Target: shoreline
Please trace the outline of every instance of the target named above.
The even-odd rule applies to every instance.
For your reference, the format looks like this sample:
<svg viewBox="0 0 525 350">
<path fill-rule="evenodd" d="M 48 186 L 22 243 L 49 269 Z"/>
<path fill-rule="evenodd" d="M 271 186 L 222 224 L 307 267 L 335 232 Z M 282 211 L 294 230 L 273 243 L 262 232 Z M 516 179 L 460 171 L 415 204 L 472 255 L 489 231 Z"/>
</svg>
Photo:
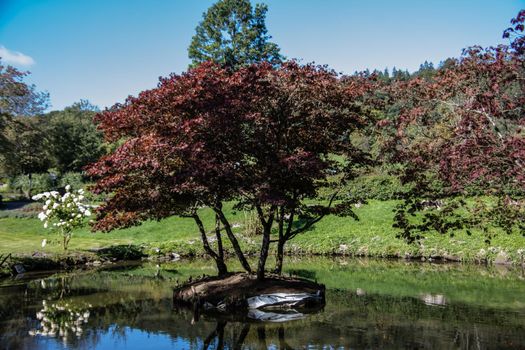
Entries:
<svg viewBox="0 0 525 350">
<path fill-rule="evenodd" d="M 66 255 L 55 253 L 22 254 L 14 255 L 0 267 L 0 279 L 21 274 L 49 271 L 66 271 L 81 268 L 94 268 L 115 265 L 113 264 L 142 263 L 148 262 L 155 263 L 165 263 L 197 259 L 202 260 L 212 260 L 205 255 L 190 253 L 181 253 L 161 255 L 148 255 L 136 256 L 132 259 L 109 255 L 101 256 L 93 252 L 81 252 L 75 251 Z M 433 255 L 429 256 L 412 256 L 357 254 L 331 253 L 323 254 L 301 253 L 291 254 L 287 251 L 284 255 L 288 258 L 311 258 L 318 257 L 335 258 L 384 260 L 444 264 L 455 264 L 485 266 L 525 267 L 525 262 L 506 260 L 490 260 L 486 259 L 476 260 L 461 260 L 462 257 Z M 228 254 L 227 259 L 235 259 L 234 254 Z M 254 254 L 246 254 L 250 258 L 255 258 Z"/>
</svg>

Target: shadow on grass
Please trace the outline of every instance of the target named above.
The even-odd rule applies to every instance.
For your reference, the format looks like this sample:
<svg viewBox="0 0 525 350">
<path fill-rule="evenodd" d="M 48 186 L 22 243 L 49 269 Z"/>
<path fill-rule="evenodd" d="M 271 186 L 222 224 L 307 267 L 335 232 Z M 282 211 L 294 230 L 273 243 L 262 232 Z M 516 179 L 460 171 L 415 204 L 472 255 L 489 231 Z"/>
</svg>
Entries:
<svg viewBox="0 0 525 350">
<path fill-rule="evenodd" d="M 303 269 L 295 269 L 293 270 L 289 270 L 289 273 L 294 276 L 296 276 L 307 279 L 312 280 L 316 280 L 316 272 L 314 271 Z"/>
<path fill-rule="evenodd" d="M 94 252 L 101 258 L 121 260 L 139 260 L 143 257 L 148 256 L 143 252 L 141 247 L 137 245 L 127 244 L 129 245 L 116 245 L 105 248 L 98 249 Z"/>
</svg>

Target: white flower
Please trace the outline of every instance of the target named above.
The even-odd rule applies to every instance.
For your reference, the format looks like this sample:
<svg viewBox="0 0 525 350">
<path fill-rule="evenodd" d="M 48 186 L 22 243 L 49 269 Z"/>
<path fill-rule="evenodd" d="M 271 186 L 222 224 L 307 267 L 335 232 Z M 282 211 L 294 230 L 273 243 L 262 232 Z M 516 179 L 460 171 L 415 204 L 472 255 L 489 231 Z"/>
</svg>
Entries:
<svg viewBox="0 0 525 350">
<path fill-rule="evenodd" d="M 47 206 L 51 204 L 51 200 L 49 199 L 48 200 L 47 199 L 45 203 Z"/>
<path fill-rule="evenodd" d="M 84 215 L 87 216 L 91 216 L 91 213 L 89 209 L 87 209 L 86 211 L 85 209 Z"/>
<path fill-rule="evenodd" d="M 70 185 L 66 185 L 65 188 L 66 191 L 70 191 L 71 187 Z"/>
<path fill-rule="evenodd" d="M 45 227 L 43 228 L 47 228 L 48 226 L 48 222 L 46 221 L 43 226 Z"/>
<path fill-rule="evenodd" d="M 42 209 L 42 210 L 46 211 L 48 209 L 48 205 L 47 204 L 43 206 Z"/>
<path fill-rule="evenodd" d="M 42 194 L 41 193 L 39 194 L 35 195 L 31 198 L 36 201 L 37 201 L 41 199 L 42 198 Z"/>
<path fill-rule="evenodd" d="M 48 197 L 51 195 L 50 192 L 44 192 L 43 195 L 44 196 L 47 198 Z"/>
<path fill-rule="evenodd" d="M 47 209 L 45 213 L 46 215 L 47 216 L 48 216 L 53 212 L 49 209 Z"/>
<path fill-rule="evenodd" d="M 54 203 L 52 207 L 52 209 L 55 209 L 59 207 L 59 204 L 58 203 Z"/>
<path fill-rule="evenodd" d="M 42 221 L 44 221 L 47 217 L 47 216 L 44 212 L 40 212 L 38 215 L 38 218 Z"/>
<path fill-rule="evenodd" d="M 83 195 L 79 195 L 78 198 L 78 200 L 83 200 L 85 197 Z"/>
<path fill-rule="evenodd" d="M 80 194 L 84 194 L 84 190 L 83 189 L 79 189 L 78 192 Z"/>
<path fill-rule="evenodd" d="M 46 246 L 47 242 L 47 240 L 45 239 L 43 239 L 41 244 L 42 248 Z"/>
</svg>

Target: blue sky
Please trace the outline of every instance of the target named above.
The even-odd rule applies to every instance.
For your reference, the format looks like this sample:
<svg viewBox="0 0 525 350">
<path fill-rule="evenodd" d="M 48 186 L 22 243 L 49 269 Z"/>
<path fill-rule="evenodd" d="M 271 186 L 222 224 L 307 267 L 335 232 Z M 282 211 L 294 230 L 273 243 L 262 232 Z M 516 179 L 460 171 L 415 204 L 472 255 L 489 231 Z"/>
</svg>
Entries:
<svg viewBox="0 0 525 350">
<path fill-rule="evenodd" d="M 53 109 L 60 109 L 81 99 L 87 99 L 101 107 L 109 106 L 141 91 L 156 86 L 158 77 L 185 70 L 188 64 L 187 49 L 196 26 L 214 0 L 0 0 L 0 54 L 18 68 L 32 71 L 31 81 L 41 90 L 49 90 Z M 267 26 L 274 42 L 279 44 L 285 56 L 328 65 L 338 71 L 351 73 L 357 70 L 392 67 L 414 70 L 427 59 L 436 63 L 448 57 L 457 57 L 463 47 L 475 44 L 487 46 L 502 43 L 501 34 L 518 11 L 525 6 L 525 0 L 399 0 L 265 0 L 269 7 Z"/>
</svg>

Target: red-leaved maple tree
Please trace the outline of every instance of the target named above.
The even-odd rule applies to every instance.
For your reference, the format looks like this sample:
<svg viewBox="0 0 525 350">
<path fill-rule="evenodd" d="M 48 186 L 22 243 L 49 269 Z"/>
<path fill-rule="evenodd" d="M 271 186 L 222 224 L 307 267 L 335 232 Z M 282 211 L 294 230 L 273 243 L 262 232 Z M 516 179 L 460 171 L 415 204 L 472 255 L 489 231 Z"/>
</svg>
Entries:
<svg viewBox="0 0 525 350">
<path fill-rule="evenodd" d="M 329 179 L 339 175 L 340 182 L 350 175 L 353 168 L 367 162 L 366 155 L 351 145 L 350 133 L 364 124 L 361 107 L 356 101 L 357 93 L 348 93 L 352 88 L 342 83 L 334 72 L 322 67 L 288 62 L 277 68 L 265 62 L 233 71 L 211 63 L 204 63 L 182 74 L 161 79 L 157 88 L 143 92 L 97 115 L 96 121 L 108 140 L 122 143 L 118 149 L 89 167 L 88 174 L 98 179 L 94 189 L 97 193 L 108 193 L 109 199 L 97 210 L 97 220 L 92 229 L 105 231 L 138 224 L 147 219 L 160 219 L 174 215 L 186 216 L 194 219 L 200 232 L 204 249 L 216 262 L 219 274 L 227 273 L 221 234 L 224 231 L 244 269 L 249 272 L 253 270 L 247 261 L 223 209 L 223 204 L 228 201 L 235 201 L 238 207 L 256 211 L 263 229 L 257 272 L 258 278 L 264 278 L 266 261 L 271 242 L 277 243 L 278 260 L 277 271 L 281 271 L 284 246 L 287 241 L 308 229 L 328 213 L 353 214 L 345 204 L 334 205 L 330 199 L 320 205 L 305 205 L 303 201 L 317 197 L 319 189 L 331 186 Z M 216 216 L 216 248 L 211 245 L 197 210 L 201 207 L 211 208 Z"/>
<path fill-rule="evenodd" d="M 409 240 L 417 239 L 422 231 L 435 230 L 443 233 L 466 227 L 482 227 L 490 234 L 486 224 L 496 224 L 510 233 L 516 228 L 525 234 L 525 204 L 523 197 L 525 190 L 525 72 L 525 59 L 523 47 L 525 11 L 521 11 L 512 22 L 513 26 L 504 32 L 504 37 L 512 37 L 510 45 L 487 48 L 477 46 L 466 49 L 460 59 L 451 60 L 430 79 L 419 77 L 406 81 L 398 81 L 387 87 L 384 92 L 390 96 L 390 104 L 386 109 L 388 117 L 378 123 L 379 129 L 387 136 L 384 145 L 385 154 L 390 155 L 390 160 L 404 165 L 402 179 L 413 186 L 396 215 L 396 226 L 403 230 L 402 235 Z M 447 201 L 454 204 L 438 213 L 427 211 L 421 224 L 413 224 L 407 218 L 406 213 L 414 214 L 424 208 L 429 201 Z M 496 205 L 487 205 L 487 200 L 480 200 L 472 209 L 474 214 L 469 217 L 458 215 L 455 209 L 467 206 L 462 197 L 482 194 L 498 198 Z"/>
</svg>

